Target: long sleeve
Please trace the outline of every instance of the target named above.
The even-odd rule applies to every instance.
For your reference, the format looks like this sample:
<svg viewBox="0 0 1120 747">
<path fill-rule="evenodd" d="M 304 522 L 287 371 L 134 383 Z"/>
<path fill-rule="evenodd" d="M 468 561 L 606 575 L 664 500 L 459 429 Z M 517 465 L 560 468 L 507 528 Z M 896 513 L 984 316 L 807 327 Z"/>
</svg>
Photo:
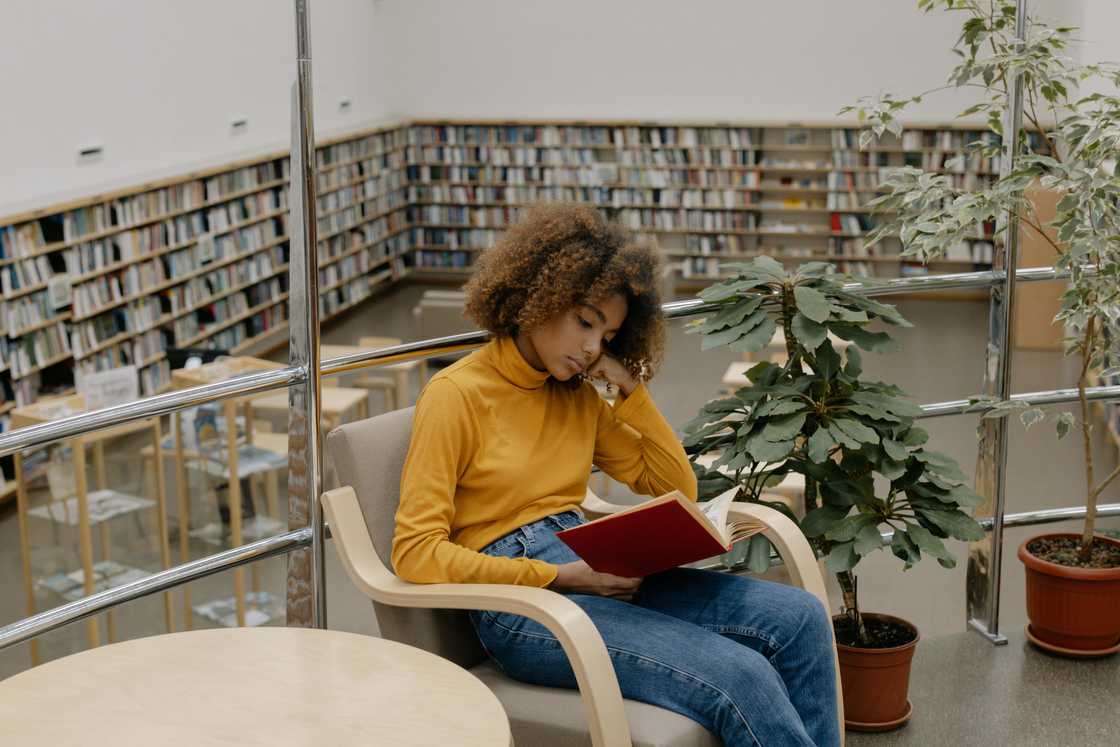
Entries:
<svg viewBox="0 0 1120 747">
<path fill-rule="evenodd" d="M 542 561 L 488 556 L 449 541 L 455 510 L 456 485 L 480 447 L 481 433 L 468 401 L 453 381 L 435 378 L 429 384 L 416 405 L 409 451 L 403 469 L 392 553 L 392 563 L 398 576 L 414 583 L 498 583 L 545 587 L 556 578 L 556 566 Z"/>
<path fill-rule="evenodd" d="M 640 383 L 626 399 L 612 407 L 600 399 L 596 440 L 593 461 L 611 477 L 630 486 L 637 493 L 656 496 L 677 489 L 693 501 L 697 501 L 697 481 L 681 443 L 654 403 L 645 385 Z"/>
</svg>

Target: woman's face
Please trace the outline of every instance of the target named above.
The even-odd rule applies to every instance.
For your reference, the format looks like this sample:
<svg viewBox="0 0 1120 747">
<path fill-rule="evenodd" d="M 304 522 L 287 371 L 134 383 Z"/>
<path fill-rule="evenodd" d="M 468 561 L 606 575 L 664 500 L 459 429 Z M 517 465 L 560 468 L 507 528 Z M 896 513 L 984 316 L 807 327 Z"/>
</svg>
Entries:
<svg viewBox="0 0 1120 747">
<path fill-rule="evenodd" d="M 612 340 L 624 322 L 628 311 L 628 303 L 623 295 L 616 293 L 603 298 L 583 303 L 559 315 L 537 329 L 518 337 L 517 346 L 528 363 L 538 370 L 547 371 L 558 381 L 566 381 L 588 369 L 600 356 L 606 344 Z"/>
</svg>

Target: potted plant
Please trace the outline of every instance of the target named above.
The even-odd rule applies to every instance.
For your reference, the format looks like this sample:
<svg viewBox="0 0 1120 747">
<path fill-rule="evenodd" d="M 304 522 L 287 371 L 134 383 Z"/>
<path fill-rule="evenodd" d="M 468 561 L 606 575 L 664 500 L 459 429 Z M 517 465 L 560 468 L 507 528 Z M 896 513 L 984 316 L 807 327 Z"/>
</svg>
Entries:
<svg viewBox="0 0 1120 747">
<path fill-rule="evenodd" d="M 889 192 L 872 202 L 884 215 L 874 237 L 900 236 L 903 254 L 926 260 L 940 257 L 946 248 L 1004 214 L 1014 214 L 1025 230 L 1035 233 L 1053 249 L 1055 269 L 1068 273 L 1070 280 L 1055 321 L 1066 326 L 1066 354 L 1079 357 L 1078 414 L 1066 412 L 1051 416 L 1060 438 L 1075 429 L 1080 433 L 1084 459 L 1086 519 L 1081 534 L 1044 533 L 1024 541 L 1017 553 L 1027 569 L 1028 638 L 1043 649 L 1074 656 L 1098 656 L 1120 651 L 1120 541 L 1096 532 L 1097 501 L 1105 488 L 1120 474 L 1120 466 L 1098 480 L 1091 447 L 1094 428 L 1086 395 L 1091 376 L 1116 374 L 1120 333 L 1120 135 L 1120 69 L 1113 65 L 1077 65 L 1064 55 L 1075 28 L 1051 28 L 1030 18 L 1025 43 L 1013 34 L 1016 6 L 1007 0 L 919 0 L 919 7 L 928 12 L 939 7 L 966 15 L 955 51 L 961 58 L 945 88 L 964 87 L 977 90 L 981 100 L 960 115 L 987 113 L 987 127 L 996 137 L 970 145 L 972 153 L 996 155 L 1008 104 L 1007 88 L 1015 72 L 1021 73 L 1025 92 L 1023 118 L 1033 129 L 1016 143 L 1015 169 L 989 186 L 973 190 L 957 189 L 947 176 L 906 167 L 895 172 L 884 182 Z M 885 132 L 901 133 L 900 115 L 923 96 L 904 98 L 888 95 L 849 106 L 869 127 L 860 136 L 861 148 Z M 1060 194 L 1054 221 L 1041 226 L 1027 193 L 1035 184 Z M 1047 419 L 1043 411 L 1026 403 L 992 402 L 991 416 L 1004 416 L 1018 408 L 1025 426 Z"/>
<path fill-rule="evenodd" d="M 738 484 L 738 499 L 766 503 L 794 518 L 837 579 L 843 594 L 843 609 L 833 620 L 839 648 L 846 721 L 850 729 L 882 730 L 904 724 L 910 714 L 907 692 L 910 662 L 919 634 L 911 622 L 861 611 L 858 601 L 856 567 L 860 559 L 887 546 L 909 568 L 926 554 L 951 568 L 956 562 L 942 540 L 949 537 L 969 541 L 983 536 L 983 530 L 962 509 L 982 500 L 965 485 L 967 478 L 951 458 L 926 448 L 928 434 L 913 423 L 920 410 L 894 385 L 862 379 L 860 349 L 877 352 L 891 351 L 893 342 L 886 332 L 868 329 L 873 322 L 910 326 L 894 307 L 850 292 L 829 264 L 814 262 L 789 272 L 769 256 L 721 267 L 736 274 L 700 292 L 701 299 L 719 305 L 719 310 L 689 326 L 703 335 L 702 349 L 724 346 L 736 351 L 753 352 L 766 346 L 781 327 L 788 357 L 784 365 L 762 361 L 748 371 L 749 384 L 730 397 L 709 402 L 685 428 L 684 448 L 691 455 L 704 500 Z M 793 471 L 805 476 L 804 513 L 801 518 L 783 504 L 766 502 L 764 489 Z M 743 550 L 753 571 L 766 570 L 771 555 L 764 539 L 756 536 Z M 719 454 L 709 469 L 695 463 L 700 454 Z M 842 360 L 834 345 L 836 338 L 851 341 Z"/>
</svg>

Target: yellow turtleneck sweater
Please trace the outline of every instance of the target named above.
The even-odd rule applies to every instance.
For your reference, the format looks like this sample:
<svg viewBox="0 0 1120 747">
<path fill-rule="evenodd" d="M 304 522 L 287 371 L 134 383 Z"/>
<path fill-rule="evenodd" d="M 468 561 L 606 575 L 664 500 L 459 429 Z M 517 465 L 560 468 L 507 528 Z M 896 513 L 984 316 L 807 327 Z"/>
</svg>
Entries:
<svg viewBox="0 0 1120 747">
<path fill-rule="evenodd" d="M 491 557 L 477 551 L 515 529 L 552 514 L 578 508 L 585 495 L 592 463 L 639 494 L 659 495 L 677 488 L 695 502 L 697 495 L 696 480 L 679 440 L 654 404 L 644 384 L 611 408 L 588 382 L 574 389 L 527 364 L 512 338 L 498 338 L 434 376 L 417 401 L 409 452 L 403 470 L 392 554 L 393 567 L 401 578 L 416 583 L 462 582 L 515 584 L 545 587 L 555 579 L 557 566 L 540 560 Z"/>
</svg>

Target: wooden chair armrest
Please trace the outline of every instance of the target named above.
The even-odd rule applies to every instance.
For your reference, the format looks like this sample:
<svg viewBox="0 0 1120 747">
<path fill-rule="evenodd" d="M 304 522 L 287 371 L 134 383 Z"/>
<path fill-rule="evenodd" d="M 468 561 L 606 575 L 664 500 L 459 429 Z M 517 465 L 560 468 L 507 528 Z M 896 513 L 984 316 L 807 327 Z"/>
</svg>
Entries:
<svg viewBox="0 0 1120 747">
<path fill-rule="evenodd" d="M 542 624 L 554 634 L 562 645 L 576 676 L 593 744 L 597 747 L 629 746 L 631 742 L 622 697 L 609 655 L 598 631 L 586 613 L 576 604 L 561 594 L 541 588 L 496 584 L 413 584 L 398 578 L 385 565 L 375 551 L 353 487 L 346 486 L 323 493 L 323 509 L 343 565 L 352 582 L 364 593 L 377 602 L 395 606 L 443 609 L 488 610 L 522 615 Z"/>
<path fill-rule="evenodd" d="M 794 522 L 777 510 L 758 504 L 737 502 L 730 505 L 729 519 L 752 519 L 763 523 L 768 528 L 762 533 L 773 545 L 786 566 L 792 583 L 817 597 L 831 617 L 831 608 L 821 570 L 815 554 L 804 535 Z M 840 686 L 840 670 L 835 645 L 833 646 L 838 716 L 843 740 L 843 698 Z"/>
</svg>

